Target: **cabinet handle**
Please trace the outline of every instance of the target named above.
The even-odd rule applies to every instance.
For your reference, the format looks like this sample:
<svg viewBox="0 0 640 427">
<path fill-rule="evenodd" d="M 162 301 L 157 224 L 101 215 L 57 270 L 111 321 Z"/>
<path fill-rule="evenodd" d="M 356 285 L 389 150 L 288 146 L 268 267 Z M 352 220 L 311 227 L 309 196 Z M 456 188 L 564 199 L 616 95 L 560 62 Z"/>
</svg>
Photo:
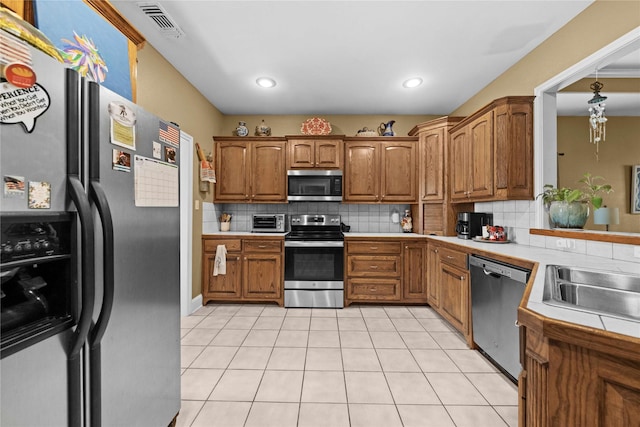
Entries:
<svg viewBox="0 0 640 427">
<path fill-rule="evenodd" d="M 438 253 L 438 249 L 434 249 L 434 252 L 437 253 Z"/>
<path fill-rule="evenodd" d="M 262 248 L 260 249 L 265 248 L 268 246 L 264 245 L 259 245 L 258 248 Z"/>
<path fill-rule="evenodd" d="M 244 257 L 244 260 L 247 261 L 247 257 Z"/>
<path fill-rule="evenodd" d="M 379 267 L 375 265 L 371 265 L 370 268 L 371 269 L 376 269 Z"/>
<path fill-rule="evenodd" d="M 377 290 L 377 288 L 375 287 L 371 287 L 370 290 L 372 292 L 376 292 Z"/>
<path fill-rule="evenodd" d="M 447 255 L 447 259 L 454 259 L 454 257 L 449 255 Z"/>
<path fill-rule="evenodd" d="M 239 256 L 235 259 L 238 261 L 240 261 L 240 257 Z"/>
<path fill-rule="evenodd" d="M 408 249 L 408 246 L 405 246 L 405 249 Z"/>
<path fill-rule="evenodd" d="M 370 247 L 370 250 L 376 250 L 379 248 L 377 247 Z"/>
<path fill-rule="evenodd" d="M 460 280 L 463 281 L 465 279 L 464 276 L 460 276 Z"/>
</svg>

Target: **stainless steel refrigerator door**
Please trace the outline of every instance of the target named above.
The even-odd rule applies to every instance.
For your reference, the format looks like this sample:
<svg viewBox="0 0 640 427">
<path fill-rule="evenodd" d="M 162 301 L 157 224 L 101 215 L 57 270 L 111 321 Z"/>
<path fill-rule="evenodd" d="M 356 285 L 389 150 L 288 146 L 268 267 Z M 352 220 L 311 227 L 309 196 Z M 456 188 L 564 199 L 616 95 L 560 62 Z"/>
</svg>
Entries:
<svg viewBox="0 0 640 427">
<path fill-rule="evenodd" d="M 65 348 L 69 345 L 71 330 L 67 330 L 9 356 L 3 359 L 1 363 L 1 395 L 0 425 L 16 427 L 49 426 L 68 426 L 67 376 Z"/>
<path fill-rule="evenodd" d="M 66 211 L 66 158 L 67 152 L 66 148 L 65 81 L 65 68 L 52 58 L 36 50 L 32 50 L 33 68 L 37 76 L 37 84 L 39 89 L 46 92 L 50 101 L 48 109 L 35 120 L 35 126 L 30 134 L 20 123 L 0 124 L 0 170 L 2 171 L 3 187 L 1 208 L 2 212 L 18 212 L 37 211 L 28 207 L 29 182 L 45 182 L 51 185 L 51 204 L 47 211 Z M 25 192 L 22 197 L 8 197 L 4 192 L 4 181 L 7 176 L 17 176 L 25 179 Z M 0 111 L 10 110 L 14 100 L 0 98 Z M 2 86 L 9 84 L 3 81 Z"/>
<path fill-rule="evenodd" d="M 100 129 L 99 152 L 100 182 L 108 198 L 114 226 L 115 269 L 114 273 L 115 291 L 112 313 L 101 344 L 102 375 L 102 426 L 126 425 L 151 426 L 168 425 L 180 409 L 180 373 L 179 308 L 180 299 L 179 238 L 180 219 L 178 207 L 136 207 L 134 201 L 134 177 L 135 173 L 134 154 L 153 158 L 153 141 L 158 141 L 159 119 L 108 90 L 100 87 Z M 128 150 L 110 143 L 108 106 L 111 101 L 123 103 L 133 109 L 137 115 L 136 132 L 136 151 Z M 131 172 L 125 172 L 113 169 L 113 149 L 131 152 Z M 100 260 L 102 255 L 100 222 L 96 218 L 96 259 Z M 97 262 L 97 294 L 102 295 L 101 263 Z"/>
<path fill-rule="evenodd" d="M 32 133 L 27 133 L 21 124 L 0 124 L 0 167 L 3 179 L 7 176 L 19 176 L 24 178 L 26 184 L 24 198 L 8 198 L 2 191 L 0 207 L 1 212 L 35 213 L 66 210 L 66 168 L 65 105 L 65 70 L 57 61 L 38 51 L 31 50 L 38 85 L 47 92 L 50 102 L 49 108 L 37 118 Z M 71 331 L 67 330 L 0 360 L 1 390 L 0 426 L 68 425 L 67 382 L 67 360 L 66 351 L 70 344 Z M 48 209 L 28 209 L 28 182 L 48 182 L 51 187 L 51 203 Z"/>
</svg>

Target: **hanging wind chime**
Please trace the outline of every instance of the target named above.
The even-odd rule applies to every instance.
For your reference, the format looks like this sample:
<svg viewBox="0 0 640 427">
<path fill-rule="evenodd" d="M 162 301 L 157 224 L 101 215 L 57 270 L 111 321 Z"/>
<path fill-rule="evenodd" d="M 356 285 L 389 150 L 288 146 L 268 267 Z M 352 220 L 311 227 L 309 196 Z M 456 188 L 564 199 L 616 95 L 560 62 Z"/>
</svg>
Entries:
<svg viewBox="0 0 640 427">
<path fill-rule="evenodd" d="M 599 160 L 599 143 L 605 141 L 606 135 L 606 125 L 607 119 L 605 115 L 605 106 L 604 101 L 608 98 L 600 94 L 600 91 L 605 85 L 597 81 L 597 72 L 596 74 L 596 81 L 590 85 L 591 90 L 593 90 L 594 94 L 593 98 L 588 101 L 589 106 L 588 110 L 590 114 L 590 142 L 596 144 L 596 159 Z"/>
</svg>

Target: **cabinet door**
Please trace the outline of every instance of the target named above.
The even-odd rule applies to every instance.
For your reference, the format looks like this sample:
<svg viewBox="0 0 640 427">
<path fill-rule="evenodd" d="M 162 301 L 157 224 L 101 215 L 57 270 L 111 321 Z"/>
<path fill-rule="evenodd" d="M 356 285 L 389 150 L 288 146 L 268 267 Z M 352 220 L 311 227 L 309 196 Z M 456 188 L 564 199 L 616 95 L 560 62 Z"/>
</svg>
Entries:
<svg viewBox="0 0 640 427">
<path fill-rule="evenodd" d="M 252 192 L 251 197 L 253 201 L 286 202 L 286 167 L 285 163 L 286 157 L 286 143 L 283 141 L 273 141 L 271 142 L 261 142 L 253 143 L 252 148 L 252 173 L 251 186 Z"/>
<path fill-rule="evenodd" d="M 493 159 L 493 111 L 491 111 L 472 122 L 469 126 L 469 145 L 471 166 L 468 170 L 470 178 L 469 182 L 471 194 L 470 198 L 483 198 L 492 196 L 494 191 L 493 176 L 494 172 Z"/>
<path fill-rule="evenodd" d="M 506 190 L 506 198 L 511 199 L 529 199 L 533 197 L 533 121 L 532 106 L 530 102 L 498 106 L 496 110 L 495 123 L 495 152 L 497 157 L 495 164 L 495 185 L 496 191 Z M 502 158 L 506 154 L 506 158 Z"/>
<path fill-rule="evenodd" d="M 216 142 L 216 166 L 217 182 L 215 185 L 215 201 L 232 201 L 247 202 L 250 197 L 250 164 L 251 160 L 248 145 L 244 142 Z"/>
<path fill-rule="evenodd" d="M 417 203 L 417 145 L 413 142 L 385 142 L 380 144 L 381 164 L 381 182 L 380 186 L 381 192 L 380 200 L 384 202 L 394 203 L 396 202 Z"/>
<path fill-rule="evenodd" d="M 439 275 L 440 271 L 439 260 L 438 247 L 429 244 L 427 252 L 427 267 L 426 278 L 427 284 L 426 288 L 427 294 L 427 303 L 436 309 L 440 309 L 440 290 Z"/>
<path fill-rule="evenodd" d="M 379 199 L 379 169 L 380 163 L 379 144 L 375 142 L 349 142 L 345 144 L 344 201 L 377 202 Z"/>
<path fill-rule="evenodd" d="M 425 276 L 427 272 L 426 265 L 426 245 L 423 243 L 405 243 L 403 253 L 403 275 L 402 280 L 403 294 L 403 298 L 412 302 L 427 302 L 427 296 Z"/>
<path fill-rule="evenodd" d="M 442 201 L 444 198 L 443 173 L 444 175 L 444 148 L 445 128 L 439 128 L 431 131 L 421 137 L 420 157 L 421 169 L 421 182 L 423 191 L 420 198 L 424 201 Z"/>
<path fill-rule="evenodd" d="M 215 261 L 215 254 L 205 253 L 204 257 L 203 274 L 203 303 L 206 304 L 209 300 L 218 299 L 233 299 L 240 298 L 241 294 L 241 259 L 239 253 L 227 253 L 226 260 L 226 274 L 222 275 L 213 276 Z"/>
<path fill-rule="evenodd" d="M 449 169 L 450 175 L 450 198 L 453 200 L 467 200 L 469 191 L 469 171 L 468 173 L 469 163 L 468 136 L 468 129 L 466 126 L 452 133 L 450 144 L 450 165 Z"/>
<path fill-rule="evenodd" d="M 440 262 L 440 272 L 439 276 L 440 292 L 440 306 L 444 317 L 457 329 L 465 335 L 468 333 L 469 316 L 469 298 L 468 279 L 469 273 L 456 267 Z"/>
<path fill-rule="evenodd" d="M 256 254 L 252 254 L 245 253 L 244 257 L 243 274 L 243 296 L 248 299 L 265 299 L 272 300 L 281 298 L 283 284 L 282 255 L 264 253 Z"/>
<path fill-rule="evenodd" d="M 289 167 L 293 169 L 306 169 L 314 167 L 315 145 L 314 141 L 310 140 L 288 140 L 289 148 Z"/>
<path fill-rule="evenodd" d="M 315 167 L 325 169 L 338 169 L 341 167 L 342 147 L 342 140 L 319 140 L 315 142 Z"/>
</svg>

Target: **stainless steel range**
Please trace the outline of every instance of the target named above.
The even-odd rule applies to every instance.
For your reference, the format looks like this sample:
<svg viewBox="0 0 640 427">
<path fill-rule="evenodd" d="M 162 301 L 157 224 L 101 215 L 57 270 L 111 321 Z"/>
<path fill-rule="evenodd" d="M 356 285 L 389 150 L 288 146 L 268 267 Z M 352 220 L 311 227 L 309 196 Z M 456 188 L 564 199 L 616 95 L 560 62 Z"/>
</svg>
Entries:
<svg viewBox="0 0 640 427">
<path fill-rule="evenodd" d="M 344 237 L 341 231 L 341 220 L 340 215 L 292 215 L 290 219 L 291 225 L 291 230 L 285 238 L 285 261 L 284 302 L 285 307 L 340 308 L 344 307 L 344 284 L 343 280 L 344 262 Z"/>
</svg>

